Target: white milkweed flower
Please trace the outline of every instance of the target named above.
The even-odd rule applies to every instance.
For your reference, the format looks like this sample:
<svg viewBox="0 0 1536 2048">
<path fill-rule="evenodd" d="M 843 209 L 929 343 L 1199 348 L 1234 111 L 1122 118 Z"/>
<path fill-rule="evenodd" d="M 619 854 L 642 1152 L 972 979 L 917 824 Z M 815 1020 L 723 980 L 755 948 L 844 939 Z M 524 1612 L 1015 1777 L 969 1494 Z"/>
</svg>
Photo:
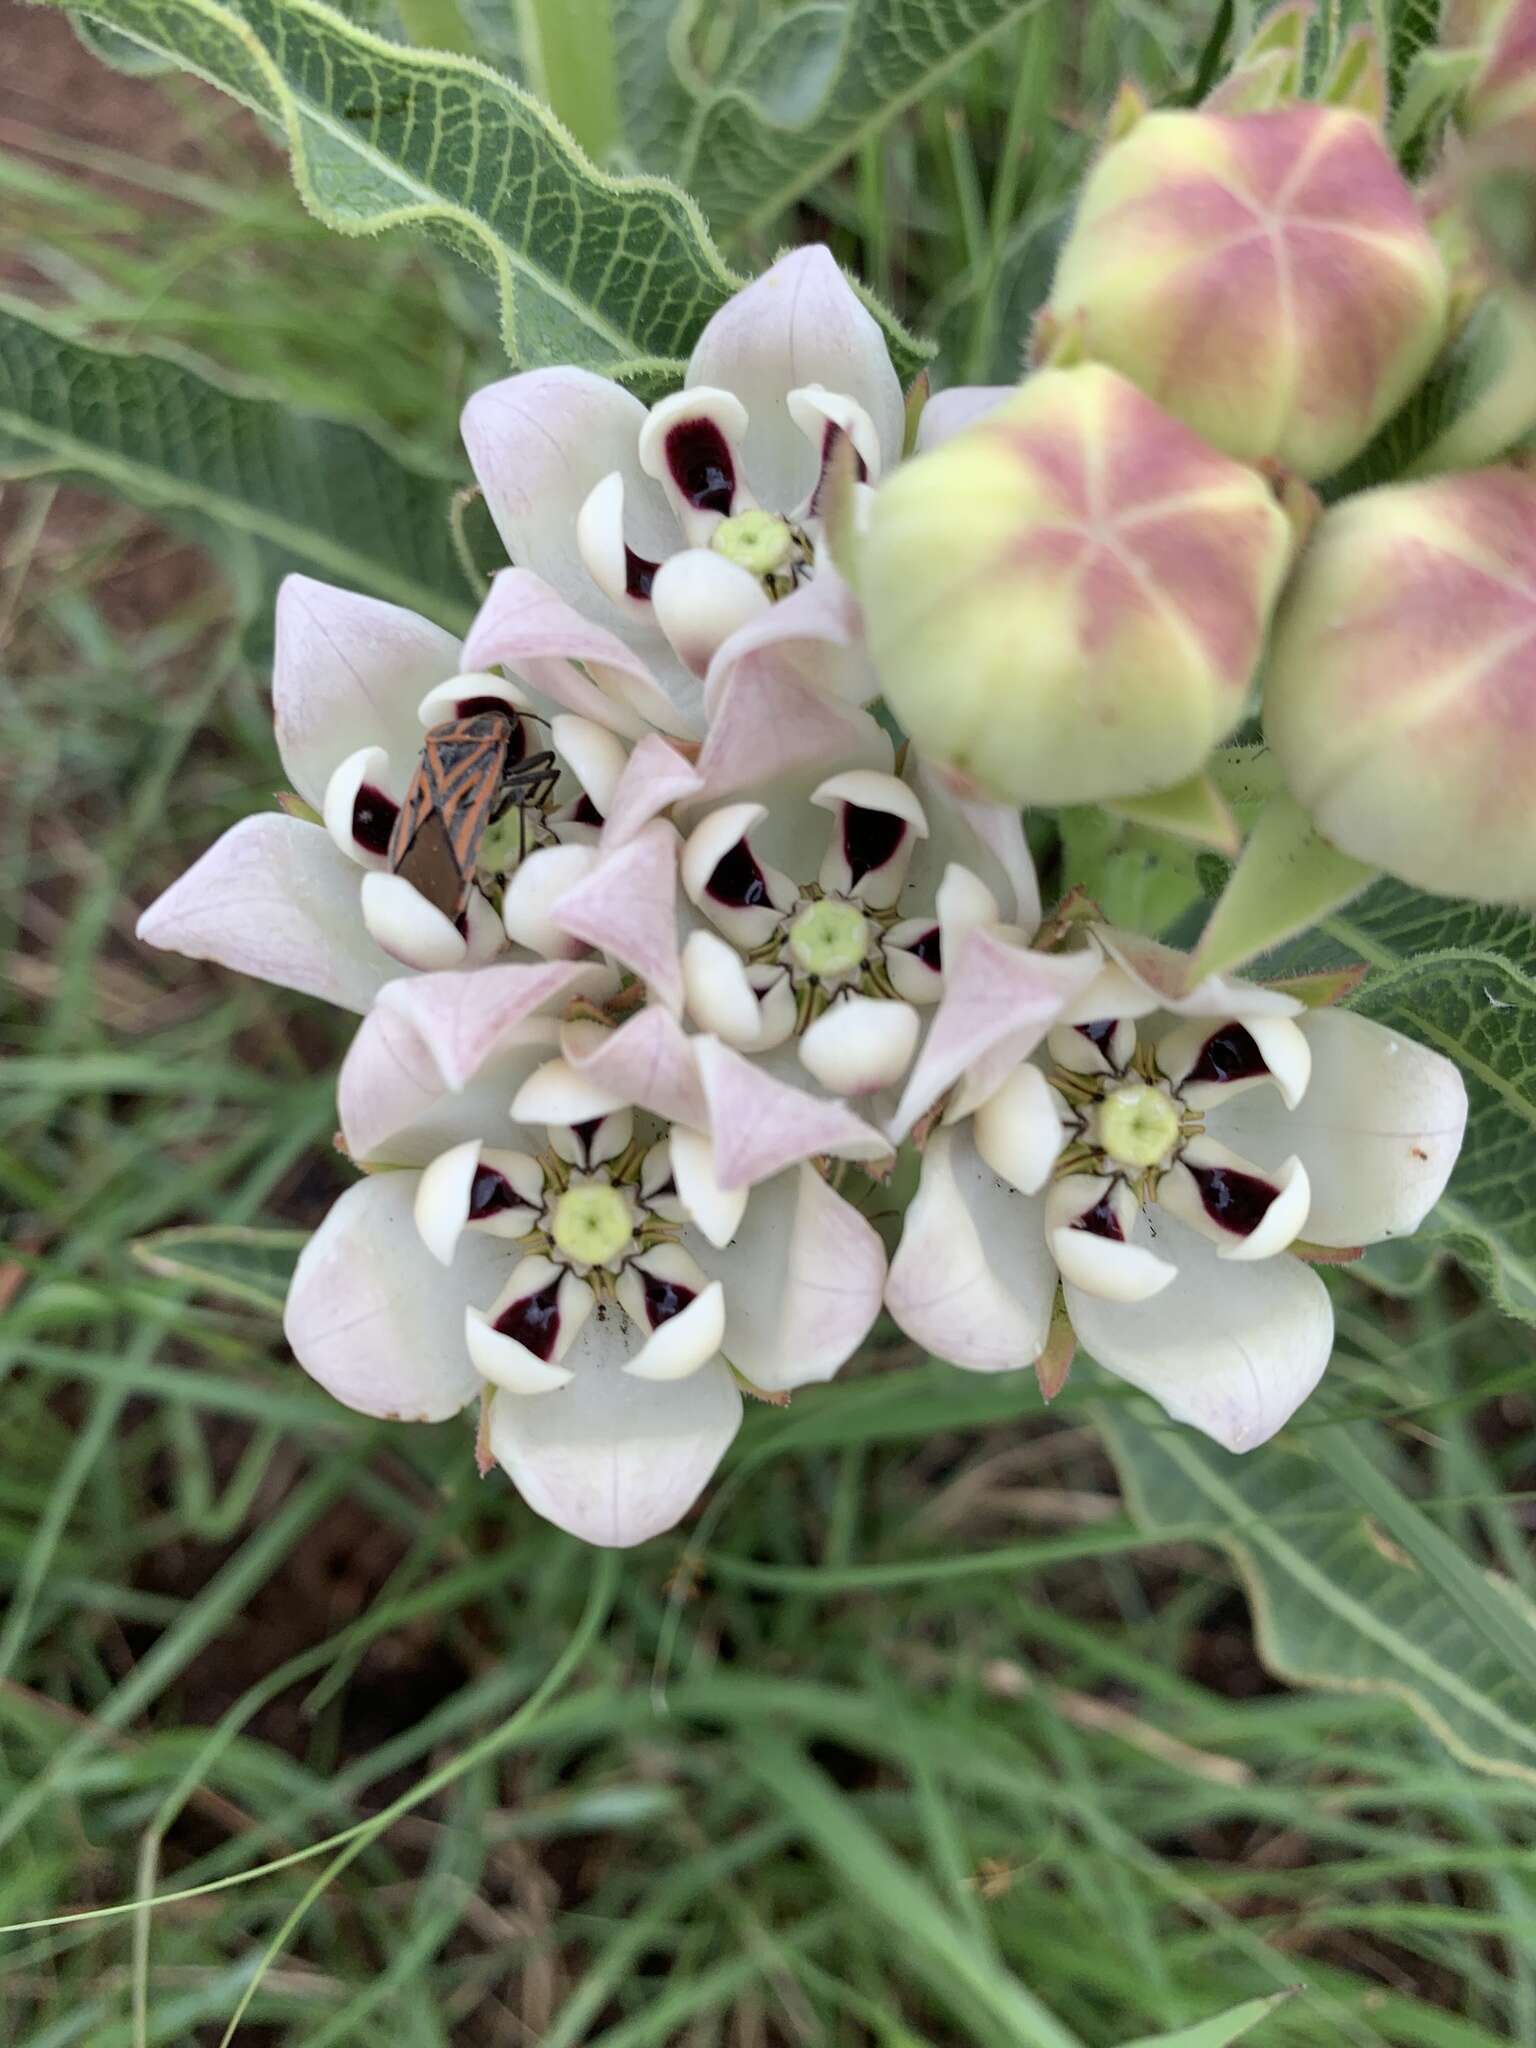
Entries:
<svg viewBox="0 0 1536 2048">
<path fill-rule="evenodd" d="M 409 610 L 295 575 L 284 580 L 277 603 L 273 696 L 277 749 L 294 794 L 311 816 L 265 811 L 236 823 L 141 916 L 137 935 L 150 944 L 231 967 L 363 1013 L 381 986 L 402 972 L 574 953 L 580 946 L 550 925 L 550 907 L 595 863 L 597 839 L 634 742 L 651 730 L 622 687 L 606 689 L 551 630 L 546 595 L 535 579 L 506 572 L 462 642 Z M 454 921 L 391 865 L 391 834 L 429 732 L 486 712 L 506 734 L 506 768 L 520 772 L 485 836 L 463 913 Z"/>
<path fill-rule="evenodd" d="M 1452 1062 L 1379 1023 L 1343 1010 L 1306 1008 L 1291 994 L 1235 979 L 1211 978 L 1184 994 L 1183 958 L 1154 943 L 1095 928 L 1077 959 L 1089 973 L 1025 1057 L 952 1094 L 925 1146 L 920 1184 L 891 1265 L 886 1302 L 898 1324 L 939 1356 L 976 1371 L 1008 1370 L 1034 1363 L 1045 1350 L 1059 1291 L 1078 1341 L 1099 1363 L 1232 1451 L 1251 1449 L 1279 1429 L 1313 1389 L 1329 1361 L 1334 1326 L 1329 1296 L 1318 1274 L 1289 1248 L 1347 1250 L 1413 1231 L 1443 1191 L 1461 1146 L 1467 1107 L 1463 1080 Z M 920 1088 L 907 1107 L 929 1107 Z"/>
<path fill-rule="evenodd" d="M 884 1140 L 837 1104 L 814 1105 L 708 1039 L 688 1039 L 667 1012 L 652 1005 L 611 1029 L 590 1001 L 611 994 L 612 977 L 588 962 L 425 975 L 384 989 L 346 1057 L 338 1091 L 344 1142 L 355 1160 L 374 1169 L 339 1199 L 299 1259 L 284 1324 L 299 1363 L 337 1398 L 364 1413 L 404 1420 L 443 1421 L 483 1395 L 482 1456 L 501 1464 L 531 1507 L 557 1525 L 595 1544 L 626 1547 L 672 1526 L 690 1507 L 738 1429 L 742 1387 L 772 1393 L 830 1378 L 869 1332 L 880 1309 L 886 1255 L 874 1229 L 810 1160 L 881 1154 Z M 708 1130 L 719 1119 L 736 1133 L 733 1182 L 723 1178 Z"/>
<path fill-rule="evenodd" d="M 828 558 L 821 500 L 826 469 L 841 439 L 851 444 L 864 492 L 901 459 L 905 428 L 903 396 L 880 329 L 823 245 L 789 252 L 726 304 L 706 325 L 692 352 L 682 390 L 649 407 L 614 382 L 572 366 L 524 372 L 475 393 L 462 416 L 462 438 L 511 560 L 540 578 L 568 616 L 571 642 L 649 698 L 653 722 L 681 737 L 701 737 L 732 688 L 775 673 L 856 702 L 871 699 L 878 686 L 864 658 L 859 608 Z M 671 723 L 653 706 L 670 699 Z"/>
</svg>

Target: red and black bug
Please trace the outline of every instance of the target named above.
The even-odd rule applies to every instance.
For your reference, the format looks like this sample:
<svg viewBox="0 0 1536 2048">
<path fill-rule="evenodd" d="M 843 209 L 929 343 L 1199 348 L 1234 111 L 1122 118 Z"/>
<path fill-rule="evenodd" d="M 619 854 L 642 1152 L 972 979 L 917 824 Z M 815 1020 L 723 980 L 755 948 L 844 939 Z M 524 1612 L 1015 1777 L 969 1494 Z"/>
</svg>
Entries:
<svg viewBox="0 0 1536 2048">
<path fill-rule="evenodd" d="M 537 804 L 553 790 L 559 771 L 552 751 L 525 753 L 524 721 L 512 708 L 492 704 L 430 728 L 391 833 L 387 855 L 390 871 L 401 875 L 455 925 L 464 919 L 486 832 L 513 805 Z"/>
</svg>

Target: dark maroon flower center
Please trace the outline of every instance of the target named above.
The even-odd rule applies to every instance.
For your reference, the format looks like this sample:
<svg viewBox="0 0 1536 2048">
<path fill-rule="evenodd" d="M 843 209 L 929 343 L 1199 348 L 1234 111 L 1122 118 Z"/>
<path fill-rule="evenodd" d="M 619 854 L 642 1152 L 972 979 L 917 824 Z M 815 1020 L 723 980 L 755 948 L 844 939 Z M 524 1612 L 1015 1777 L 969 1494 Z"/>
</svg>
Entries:
<svg viewBox="0 0 1536 2048">
<path fill-rule="evenodd" d="M 842 825 L 843 851 L 851 872 L 850 888 L 856 886 L 864 876 L 885 866 L 898 851 L 907 829 L 906 821 L 893 813 L 865 808 L 850 804 L 844 807 Z"/>
<path fill-rule="evenodd" d="M 368 851 L 380 856 L 387 855 L 391 836 L 398 813 L 398 806 L 385 793 L 366 783 L 358 791 L 354 799 L 351 824 L 354 838 Z"/>
<path fill-rule="evenodd" d="M 1124 1230 L 1110 1199 L 1112 1190 L 1108 1190 L 1098 1202 L 1078 1218 L 1074 1226 L 1092 1234 L 1118 1242 L 1124 1242 Z"/>
<path fill-rule="evenodd" d="M 708 419 L 694 419 L 675 426 L 666 436 L 666 461 L 680 493 L 693 508 L 729 515 L 735 490 L 735 471 L 729 447 L 718 427 Z"/>
<path fill-rule="evenodd" d="M 653 1330 L 683 1312 L 695 1298 L 694 1291 L 677 1283 L 662 1279 L 642 1269 L 640 1275 L 642 1282 L 646 1314 Z"/>
<path fill-rule="evenodd" d="M 1097 1048 L 1107 1060 L 1112 1060 L 1112 1047 L 1118 1019 L 1101 1019 L 1080 1024 L 1075 1027 L 1080 1034 Z"/>
<path fill-rule="evenodd" d="M 468 1215 L 470 1221 L 477 1221 L 508 1210 L 518 1205 L 518 1198 L 506 1177 L 494 1168 L 479 1166 L 474 1175 L 470 1191 Z"/>
<path fill-rule="evenodd" d="M 1195 1180 L 1204 1208 L 1213 1222 L 1234 1235 L 1247 1237 L 1259 1226 L 1280 1191 L 1274 1185 L 1256 1176 L 1230 1168 L 1219 1167 L 1207 1168 L 1190 1164 L 1189 1169 Z"/>
<path fill-rule="evenodd" d="M 535 1356 L 546 1361 L 551 1358 L 559 1335 L 560 1319 L 558 1304 L 559 1278 L 544 1288 L 513 1303 L 496 1319 L 495 1329 L 520 1343 Z"/>
<path fill-rule="evenodd" d="M 1223 1027 L 1206 1041 L 1195 1064 L 1186 1077 L 1186 1083 L 1205 1082 L 1226 1083 L 1268 1074 L 1270 1070 L 1252 1036 L 1243 1025 L 1234 1022 Z"/>
<path fill-rule="evenodd" d="M 716 865 L 707 883 L 707 892 L 718 901 L 730 907 L 753 908 L 770 904 L 767 881 L 744 839 L 729 850 Z"/>
<path fill-rule="evenodd" d="M 941 929 L 936 925 L 905 949 L 934 972 L 942 972 Z"/>
<path fill-rule="evenodd" d="M 659 572 L 660 565 L 637 554 L 625 543 L 625 592 L 632 598 L 649 600 L 655 578 Z"/>
</svg>

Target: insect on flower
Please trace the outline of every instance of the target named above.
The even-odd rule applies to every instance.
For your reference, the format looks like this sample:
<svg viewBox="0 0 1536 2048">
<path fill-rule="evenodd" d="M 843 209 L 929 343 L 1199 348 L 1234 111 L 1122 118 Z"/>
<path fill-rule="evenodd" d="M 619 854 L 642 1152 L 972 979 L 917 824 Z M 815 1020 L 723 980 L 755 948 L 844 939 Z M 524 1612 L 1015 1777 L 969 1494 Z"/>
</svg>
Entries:
<svg viewBox="0 0 1536 2048">
<path fill-rule="evenodd" d="M 435 908 L 456 925 L 465 915 L 488 833 L 515 808 L 521 843 L 525 809 L 546 803 L 560 774 L 553 750 L 525 753 L 524 720 L 506 704 L 490 700 L 429 730 L 388 841 L 389 870 L 405 878 Z"/>
</svg>

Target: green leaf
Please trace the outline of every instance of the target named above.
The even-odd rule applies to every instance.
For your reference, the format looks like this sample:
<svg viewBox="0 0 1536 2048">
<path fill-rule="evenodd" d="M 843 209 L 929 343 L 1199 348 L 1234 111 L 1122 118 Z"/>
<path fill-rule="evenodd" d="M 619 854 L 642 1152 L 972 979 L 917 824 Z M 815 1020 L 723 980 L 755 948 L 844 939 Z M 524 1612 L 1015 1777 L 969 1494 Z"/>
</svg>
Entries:
<svg viewBox="0 0 1536 2048">
<path fill-rule="evenodd" d="M 1282 790 L 1269 799 L 1202 935 L 1190 968 L 1191 981 L 1231 970 L 1306 928 L 1319 916 L 1355 895 L 1374 878 L 1374 871 L 1339 851 L 1319 834 L 1294 799 Z"/>
<path fill-rule="evenodd" d="M 506 353 L 519 367 L 568 362 L 653 387 L 678 377 L 699 328 L 737 287 L 691 199 L 659 177 L 613 178 L 591 166 L 540 102 L 472 58 L 402 47 L 348 21 L 318 0 L 89 0 L 86 16 L 175 59 L 276 123 L 289 150 L 296 184 L 308 208 L 335 231 L 358 236 L 406 225 L 430 234 L 489 274 L 497 287 Z"/>
<path fill-rule="evenodd" d="M 927 95 L 990 39 L 1031 12 L 1040 0 L 805 0 L 785 8 L 747 0 L 730 9 L 710 0 L 614 0 L 614 25 L 630 145 L 640 160 L 672 176 L 697 197 L 722 228 L 763 228 L 893 116 Z"/>
<path fill-rule="evenodd" d="M 1466 1141 L 1449 1189 L 1418 1235 L 1449 1250 L 1479 1274 L 1505 1311 L 1536 1322 L 1536 922 L 1526 913 L 1431 897 L 1395 881 L 1383 880 L 1352 904 L 1325 917 L 1319 930 L 1287 949 L 1274 966 L 1279 973 L 1363 961 L 1372 971 L 1347 1005 L 1447 1054 L 1460 1067 L 1468 1088 L 1470 1112 Z"/>
<path fill-rule="evenodd" d="M 1138 1419 L 1128 1404 L 1116 1404 L 1099 1418 L 1133 1518 L 1151 1536 L 1202 1519 L 1243 1578 L 1265 1667 L 1289 1683 L 1327 1690 L 1376 1693 L 1401 1700 L 1459 1759 L 1477 1769 L 1536 1784 L 1536 1685 L 1493 1642 L 1456 1595 L 1387 1536 L 1319 1455 L 1311 1432 L 1291 1434 L 1244 1456 L 1226 1453 L 1190 1431 Z M 1491 1580 L 1492 1595 L 1509 1606 L 1511 1628 L 1536 1627 L 1536 1613 L 1508 1581 Z"/>
<path fill-rule="evenodd" d="M 127 498 L 218 548 L 255 607 L 290 567 L 373 593 L 462 629 L 472 612 L 472 594 L 454 554 L 449 523 L 452 483 L 414 470 L 357 427 L 298 412 L 274 400 L 241 395 L 181 360 L 85 346 L 31 311 L 0 300 L 0 476 L 54 474 Z"/>
<path fill-rule="evenodd" d="M 1122 2044 L 1122 2048 L 1227 2048 L 1295 1994 L 1291 1988 L 1271 1995 L 1250 2000 L 1224 2013 L 1186 2027 Z"/>
<path fill-rule="evenodd" d="M 230 1225 L 177 1227 L 162 1230 L 134 1242 L 131 1248 L 134 1258 L 150 1272 L 190 1285 L 198 1292 L 230 1298 L 280 1317 L 294 1267 L 309 1234 L 303 1231 Z"/>
</svg>

